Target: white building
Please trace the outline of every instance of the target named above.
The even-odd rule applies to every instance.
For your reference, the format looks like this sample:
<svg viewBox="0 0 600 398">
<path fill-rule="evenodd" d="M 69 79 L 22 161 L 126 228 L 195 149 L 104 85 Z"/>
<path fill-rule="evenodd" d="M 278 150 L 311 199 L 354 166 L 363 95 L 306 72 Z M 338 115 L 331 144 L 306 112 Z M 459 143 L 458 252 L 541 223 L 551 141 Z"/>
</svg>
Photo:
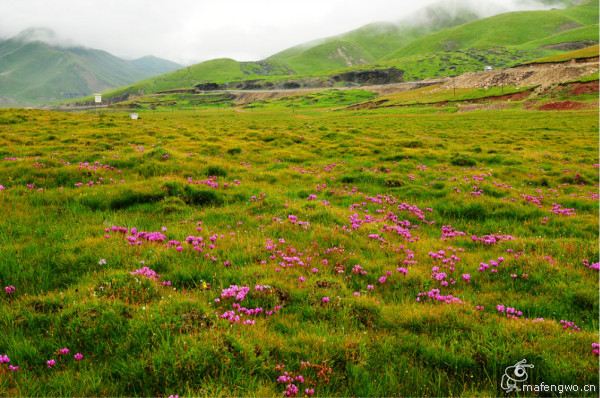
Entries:
<svg viewBox="0 0 600 398">
<path fill-rule="evenodd" d="M 102 103 L 102 95 L 98 93 L 94 94 L 94 101 L 97 105 L 98 104 Z"/>
<path fill-rule="evenodd" d="M 484 71 L 489 72 L 487 71 L 492 71 L 494 68 L 492 66 L 488 65 L 484 67 Z"/>
</svg>

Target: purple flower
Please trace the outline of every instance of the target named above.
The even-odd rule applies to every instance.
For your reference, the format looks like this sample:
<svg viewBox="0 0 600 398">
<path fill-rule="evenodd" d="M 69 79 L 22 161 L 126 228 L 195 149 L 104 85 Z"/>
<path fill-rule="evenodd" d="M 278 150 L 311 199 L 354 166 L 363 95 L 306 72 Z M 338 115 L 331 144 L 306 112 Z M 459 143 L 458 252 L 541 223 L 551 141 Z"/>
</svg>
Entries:
<svg viewBox="0 0 600 398">
<path fill-rule="evenodd" d="M 83 360 L 84 356 L 79 352 L 74 355 L 74 359 L 77 361 L 79 361 Z"/>
<path fill-rule="evenodd" d="M 0 355 L 0 364 L 7 363 L 11 362 L 10 361 L 10 358 L 6 355 Z"/>
<path fill-rule="evenodd" d="M 65 355 L 69 354 L 70 350 L 68 348 L 64 347 L 64 348 L 59 349 L 59 355 Z"/>
<path fill-rule="evenodd" d="M 600 344 L 598 343 L 593 343 L 591 344 L 592 348 L 592 351 L 593 355 L 598 356 L 600 355 Z"/>
<path fill-rule="evenodd" d="M 13 285 L 9 285 L 4 288 L 6 294 L 9 295 L 13 294 L 16 290 L 16 289 Z"/>
<path fill-rule="evenodd" d="M 324 296 L 324 298 L 323 296 L 321 300 L 322 302 L 323 303 L 328 303 L 330 302 L 330 298 L 328 296 Z"/>
<path fill-rule="evenodd" d="M 56 361 L 53 359 L 51 359 L 47 361 L 46 362 L 48 368 L 52 368 L 56 365 Z"/>
</svg>

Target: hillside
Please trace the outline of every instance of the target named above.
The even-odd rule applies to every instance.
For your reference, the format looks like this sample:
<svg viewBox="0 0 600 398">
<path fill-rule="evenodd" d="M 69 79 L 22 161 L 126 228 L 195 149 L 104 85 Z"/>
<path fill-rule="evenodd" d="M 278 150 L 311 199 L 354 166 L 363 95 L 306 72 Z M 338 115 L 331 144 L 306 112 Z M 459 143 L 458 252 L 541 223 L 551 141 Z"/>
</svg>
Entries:
<svg viewBox="0 0 600 398">
<path fill-rule="evenodd" d="M 598 20 L 598 4 L 589 4 L 561 10 L 518 12 L 503 14 L 451 28 L 419 38 L 385 57 L 385 59 L 397 59 L 413 55 L 423 55 L 443 51 L 453 51 L 461 49 L 521 46 L 533 40 L 550 37 L 595 24 Z M 588 37 L 597 40 L 597 32 L 595 37 Z"/>
<path fill-rule="evenodd" d="M 303 87 L 303 78 L 314 84 L 314 78 L 324 78 L 349 70 L 363 70 L 394 67 L 404 71 L 404 80 L 414 80 L 455 75 L 461 73 L 481 70 L 486 64 L 499 68 L 508 67 L 543 57 L 551 56 L 598 43 L 598 3 L 589 1 L 565 8 L 542 11 L 512 12 L 479 19 L 476 13 L 466 6 L 449 13 L 445 8 L 427 7 L 416 17 L 395 23 L 375 23 L 335 37 L 316 41 L 287 49 L 259 62 L 239 62 L 229 59 L 212 60 L 187 67 L 177 71 L 149 79 L 108 93 L 108 98 L 125 98 L 130 95 L 147 94 L 175 89 L 190 88 L 202 83 L 221 83 L 253 80 L 272 81 L 292 80 Z M 571 1 L 548 1 L 553 5 L 570 5 Z"/>
<path fill-rule="evenodd" d="M 478 15 L 464 3 L 458 2 L 452 11 L 447 3 L 440 2 L 420 10 L 408 18 L 394 23 L 388 22 L 373 23 L 341 35 L 290 48 L 268 58 L 268 60 L 283 63 L 297 72 L 303 74 L 310 74 L 348 67 L 370 64 L 379 60 L 417 38 L 432 32 L 459 25 L 469 21 L 479 19 Z"/>
<path fill-rule="evenodd" d="M 51 43 L 52 37 L 44 30 L 28 30 L 13 38 L 0 41 L 0 105 L 43 103 L 88 95 L 96 91 L 102 91 L 134 82 L 148 77 L 177 69 L 180 65 L 154 57 L 146 57 L 131 61 L 125 60 L 103 51 L 79 47 L 64 47 Z"/>
</svg>

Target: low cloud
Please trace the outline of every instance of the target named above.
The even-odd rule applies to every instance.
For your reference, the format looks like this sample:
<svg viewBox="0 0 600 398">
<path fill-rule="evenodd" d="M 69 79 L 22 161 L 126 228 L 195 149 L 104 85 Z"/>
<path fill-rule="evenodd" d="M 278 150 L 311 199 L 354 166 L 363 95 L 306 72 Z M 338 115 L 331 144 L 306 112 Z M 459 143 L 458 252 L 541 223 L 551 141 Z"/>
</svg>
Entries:
<svg viewBox="0 0 600 398">
<path fill-rule="evenodd" d="M 222 0 L 218 1 L 200 0 L 106 0 L 1 0 L 0 5 L 0 36 L 11 37 L 28 28 L 37 27 L 49 28 L 55 33 L 46 38 L 49 42 L 70 45 L 76 44 L 105 50 L 125 58 L 133 58 L 151 54 L 183 63 L 192 63 L 212 58 L 227 57 L 242 60 L 258 60 L 291 46 L 323 37 L 332 36 L 377 21 L 400 21 L 419 14 L 418 9 L 435 4 L 435 0 L 371 0 L 367 2 L 360 0 Z M 486 16 L 508 11 L 549 8 L 548 2 L 521 0 L 446 0 L 437 3 L 450 10 L 459 10 L 467 6 L 479 15 Z"/>
</svg>

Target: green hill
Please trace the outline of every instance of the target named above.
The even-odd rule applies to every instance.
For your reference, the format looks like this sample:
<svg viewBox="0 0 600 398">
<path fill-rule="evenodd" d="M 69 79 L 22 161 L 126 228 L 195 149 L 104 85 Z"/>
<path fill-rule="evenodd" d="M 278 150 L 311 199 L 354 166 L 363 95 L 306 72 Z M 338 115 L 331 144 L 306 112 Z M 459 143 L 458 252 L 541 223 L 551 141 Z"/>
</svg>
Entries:
<svg viewBox="0 0 600 398">
<path fill-rule="evenodd" d="M 241 63 L 230 59 L 213 60 L 190 66 L 174 72 L 152 78 L 108 93 L 108 97 L 125 96 L 129 94 L 146 94 L 174 89 L 189 88 L 201 83 L 222 83 L 256 79 L 271 80 L 318 78 L 322 79 L 349 69 L 366 69 L 395 67 L 404 71 L 404 80 L 415 80 L 481 70 L 484 65 L 507 67 L 598 43 L 598 2 L 588 1 L 562 9 L 506 13 L 477 20 L 477 14 L 465 6 L 451 11 L 439 5 L 424 9 L 417 17 L 397 23 L 383 23 L 371 24 L 345 34 L 296 46 L 276 54 L 262 61 Z M 571 4 L 571 1 L 551 1 L 547 4 L 562 5 Z"/>
<path fill-rule="evenodd" d="M 40 34 L 39 30 L 29 30 L 13 38 L 0 41 L 0 105 L 23 104 L 36 104 L 84 96 L 92 93 L 128 84 L 150 76 L 167 72 L 180 67 L 180 65 L 154 57 L 146 57 L 132 61 L 122 59 L 103 51 L 79 47 L 63 47 L 37 40 Z M 41 31 L 46 35 L 47 31 Z"/>
<path fill-rule="evenodd" d="M 385 57 L 385 59 L 397 59 L 413 55 L 423 55 L 443 51 L 452 51 L 460 49 L 522 46 L 531 41 L 566 33 L 575 29 L 588 28 L 593 24 L 597 24 L 598 18 L 598 5 L 590 3 L 581 6 L 560 10 L 517 12 L 503 14 L 451 28 L 419 38 Z M 586 37 L 597 40 L 597 28 L 596 35 Z"/>
</svg>

